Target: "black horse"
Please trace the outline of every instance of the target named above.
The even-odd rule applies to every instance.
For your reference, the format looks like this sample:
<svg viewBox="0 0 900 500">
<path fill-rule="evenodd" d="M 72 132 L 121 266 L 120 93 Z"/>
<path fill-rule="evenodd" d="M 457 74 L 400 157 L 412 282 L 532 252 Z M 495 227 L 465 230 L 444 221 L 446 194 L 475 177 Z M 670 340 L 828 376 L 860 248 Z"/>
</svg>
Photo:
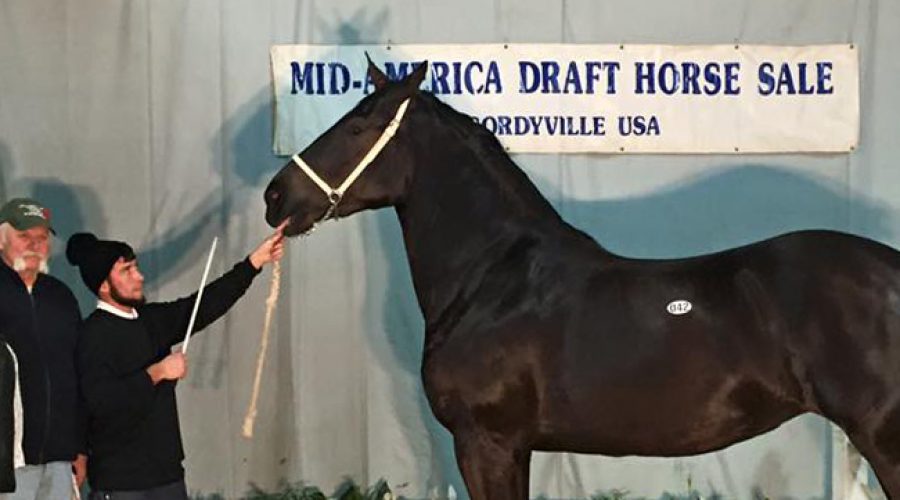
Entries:
<svg viewBox="0 0 900 500">
<path fill-rule="evenodd" d="M 267 222 L 273 227 L 288 218 L 287 235 L 308 231 L 317 220 L 393 204 L 400 220 L 417 297 L 427 326 L 421 373 L 429 402 L 436 417 L 453 434 L 458 463 L 472 499 L 527 499 L 531 450 L 568 451 L 614 455 L 680 456 L 713 451 L 765 432 L 804 412 L 818 413 L 839 425 L 873 466 L 887 496 L 900 500 L 900 253 L 875 241 L 833 231 L 801 231 L 713 254 L 674 260 L 637 260 L 613 254 L 561 219 L 487 129 L 419 89 L 427 63 L 399 82 L 390 82 L 370 61 L 369 74 L 377 89 L 299 155 L 329 185 L 343 181 L 409 104 L 395 135 L 344 196 L 327 195 L 293 162 L 277 173 L 265 192 Z"/>
</svg>

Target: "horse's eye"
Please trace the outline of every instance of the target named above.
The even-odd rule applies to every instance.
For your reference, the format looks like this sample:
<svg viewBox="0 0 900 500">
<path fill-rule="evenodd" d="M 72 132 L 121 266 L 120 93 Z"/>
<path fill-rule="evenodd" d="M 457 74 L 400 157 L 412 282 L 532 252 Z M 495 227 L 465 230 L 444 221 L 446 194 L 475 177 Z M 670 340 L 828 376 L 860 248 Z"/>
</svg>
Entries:
<svg viewBox="0 0 900 500">
<path fill-rule="evenodd" d="M 351 127 L 351 133 L 354 135 L 358 135 L 361 133 L 362 129 L 360 126 L 356 125 L 355 125 Z"/>
</svg>

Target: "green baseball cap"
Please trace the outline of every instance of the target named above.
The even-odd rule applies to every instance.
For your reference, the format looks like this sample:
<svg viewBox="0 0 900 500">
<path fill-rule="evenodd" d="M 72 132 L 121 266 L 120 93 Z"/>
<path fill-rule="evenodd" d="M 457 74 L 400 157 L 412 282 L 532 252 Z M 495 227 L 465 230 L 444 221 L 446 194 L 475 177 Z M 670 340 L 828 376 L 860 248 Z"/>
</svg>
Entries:
<svg viewBox="0 0 900 500">
<path fill-rule="evenodd" d="M 0 209 L 0 223 L 8 223 L 17 230 L 22 231 L 40 226 L 45 227 L 55 234 L 51 226 L 50 219 L 50 210 L 39 203 L 35 200 L 28 198 L 17 198 L 9 201 Z"/>
</svg>

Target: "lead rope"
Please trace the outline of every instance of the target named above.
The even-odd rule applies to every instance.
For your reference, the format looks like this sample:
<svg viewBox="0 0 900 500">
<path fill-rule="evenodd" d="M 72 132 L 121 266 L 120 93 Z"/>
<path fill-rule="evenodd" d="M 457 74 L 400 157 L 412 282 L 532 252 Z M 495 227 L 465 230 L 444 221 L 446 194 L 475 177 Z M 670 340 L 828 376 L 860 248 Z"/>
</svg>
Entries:
<svg viewBox="0 0 900 500">
<path fill-rule="evenodd" d="M 261 382 L 262 372 L 265 360 L 271 323 L 272 318 L 279 294 L 281 275 L 281 265 L 279 260 L 273 263 L 273 271 L 269 294 L 266 300 L 266 310 L 263 329 L 258 356 L 254 382 L 249 406 L 244 420 L 242 433 L 245 438 L 252 438 L 253 434 L 254 423 L 257 413 L 257 404 Z"/>
<path fill-rule="evenodd" d="M 269 295 L 266 301 L 266 311 L 257 362 L 255 377 L 249 406 L 243 423 L 242 435 L 246 438 L 252 438 L 255 418 L 257 414 L 257 404 L 261 381 L 262 371 L 264 366 L 270 328 L 272 318 L 280 290 L 281 270 L 281 264 L 280 260 L 273 263 L 273 271 Z M 311 234 L 320 224 L 332 216 L 339 200 L 331 199 L 332 204 L 321 218 L 298 237 L 304 238 Z"/>
</svg>

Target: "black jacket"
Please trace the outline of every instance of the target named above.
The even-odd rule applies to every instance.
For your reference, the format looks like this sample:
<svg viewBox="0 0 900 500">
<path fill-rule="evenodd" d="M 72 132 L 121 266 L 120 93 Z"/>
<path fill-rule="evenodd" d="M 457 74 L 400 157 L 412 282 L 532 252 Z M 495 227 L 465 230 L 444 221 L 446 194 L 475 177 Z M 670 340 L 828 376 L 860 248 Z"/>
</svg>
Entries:
<svg viewBox="0 0 900 500">
<path fill-rule="evenodd" d="M 101 309 L 96 310 L 86 319 L 78 350 L 78 357 L 82 388 L 88 406 L 88 474 L 91 487 L 96 490 L 112 491 L 147 489 L 176 481 L 184 477 L 182 462 L 184 456 L 178 422 L 174 381 L 164 381 L 154 386 L 145 368 L 169 355 L 172 346 L 183 339 L 194 303 L 194 295 L 170 303 L 152 303 L 138 308 L 138 319 L 126 319 Z M 205 288 L 193 331 L 199 331 L 225 313 L 244 292 L 258 272 L 245 260 Z"/>
<path fill-rule="evenodd" d="M 65 284 L 49 275 L 39 274 L 30 294 L 17 273 L 0 260 L 0 332 L 15 352 L 18 362 L 24 418 L 23 449 L 26 463 L 34 465 L 57 461 L 71 461 L 83 448 L 83 422 L 79 407 L 78 380 L 75 367 L 75 352 L 81 317 L 76 298 Z"/>
</svg>

